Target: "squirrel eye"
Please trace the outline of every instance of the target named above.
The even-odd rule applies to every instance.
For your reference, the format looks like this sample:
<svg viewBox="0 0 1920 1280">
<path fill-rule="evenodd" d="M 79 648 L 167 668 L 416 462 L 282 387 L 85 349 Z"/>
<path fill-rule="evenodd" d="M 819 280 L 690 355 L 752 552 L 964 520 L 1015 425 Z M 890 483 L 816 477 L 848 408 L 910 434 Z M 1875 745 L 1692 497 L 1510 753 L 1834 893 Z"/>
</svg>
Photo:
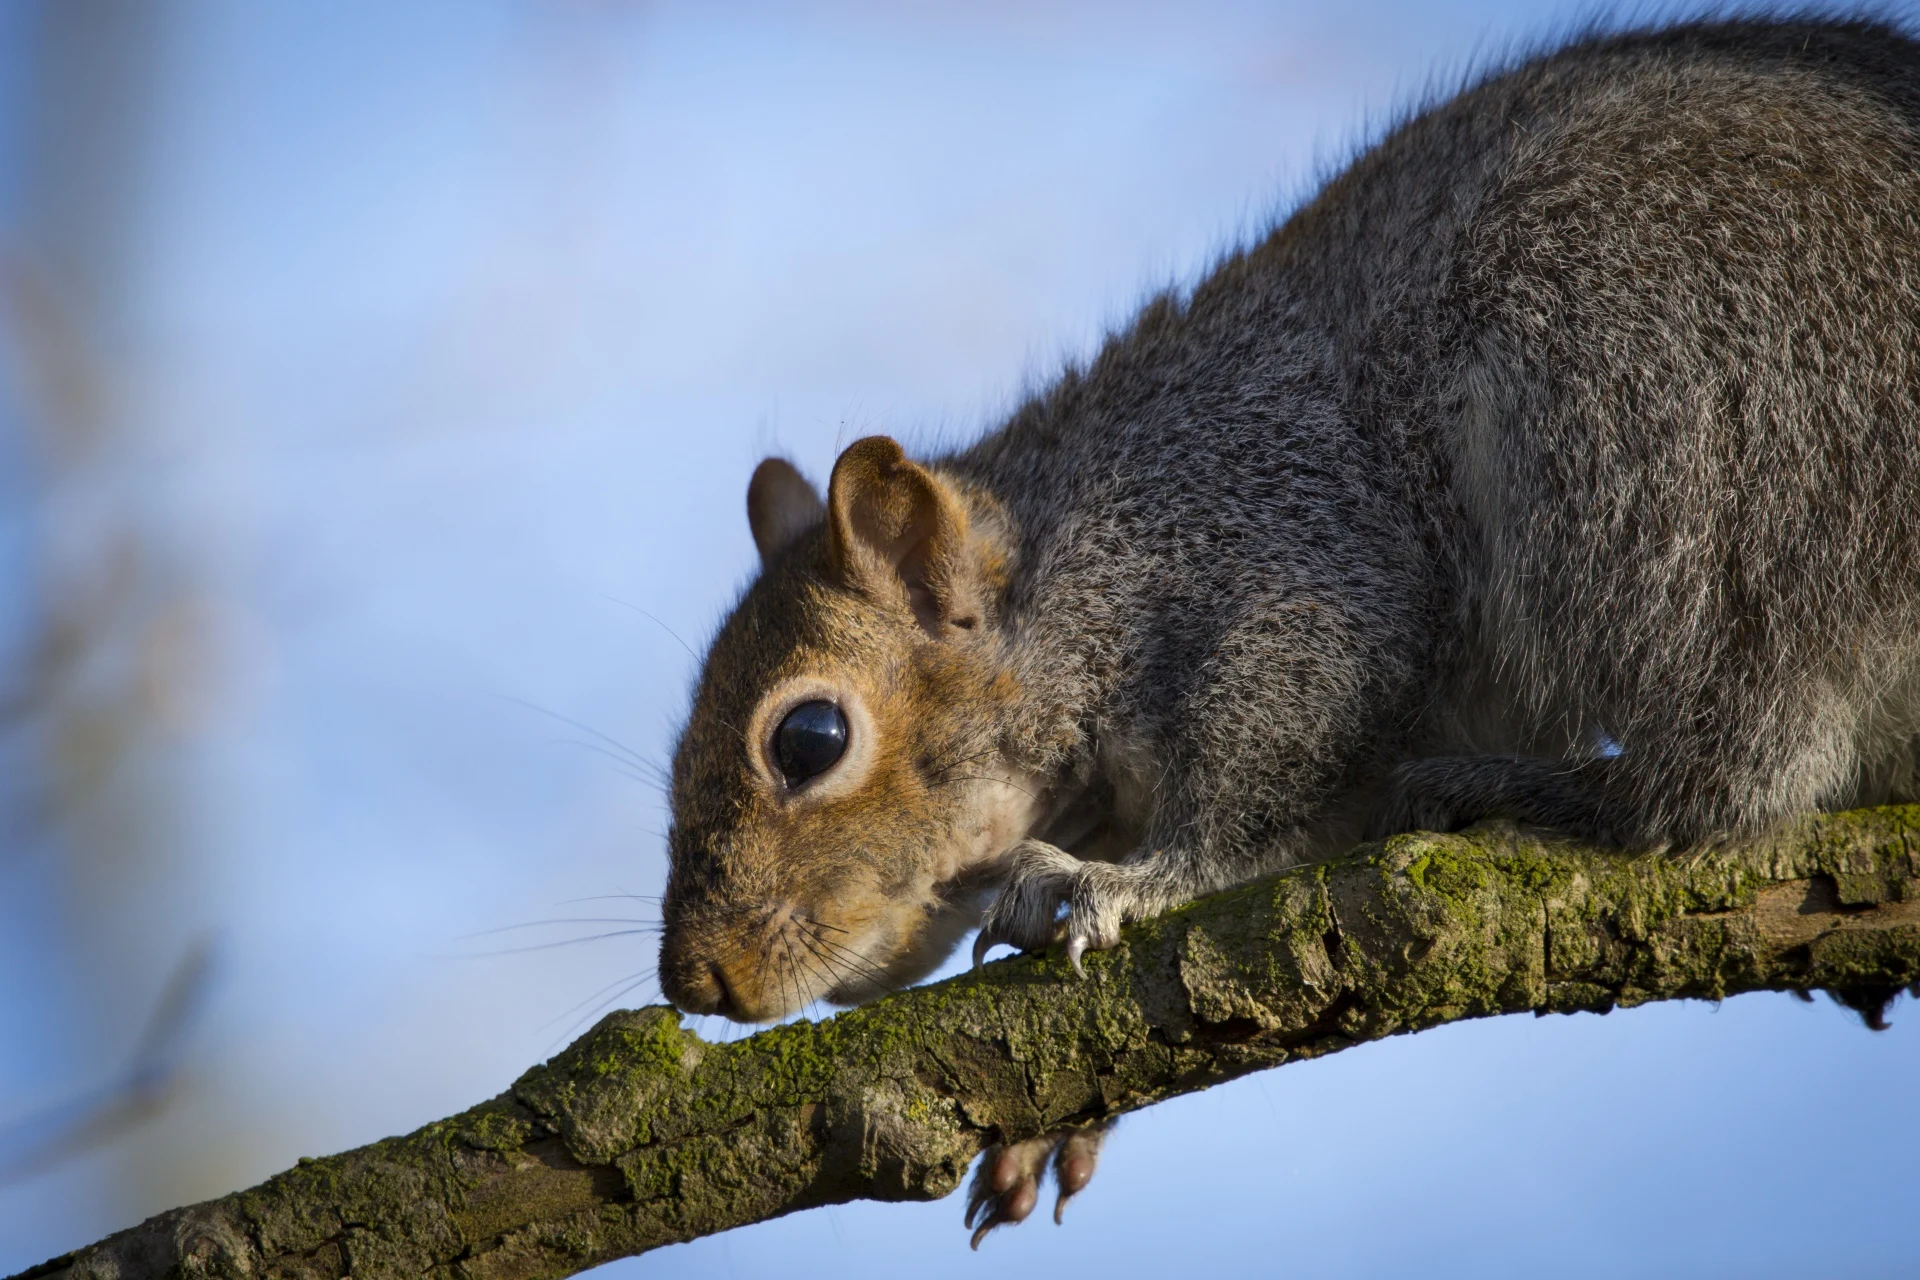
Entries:
<svg viewBox="0 0 1920 1280">
<path fill-rule="evenodd" d="M 774 753 L 781 772 L 790 786 L 796 786 L 828 770 L 839 760 L 845 751 L 848 735 L 847 722 L 840 708 L 831 701 L 817 700 L 803 703 L 793 708 L 780 723 L 774 734 Z"/>
</svg>

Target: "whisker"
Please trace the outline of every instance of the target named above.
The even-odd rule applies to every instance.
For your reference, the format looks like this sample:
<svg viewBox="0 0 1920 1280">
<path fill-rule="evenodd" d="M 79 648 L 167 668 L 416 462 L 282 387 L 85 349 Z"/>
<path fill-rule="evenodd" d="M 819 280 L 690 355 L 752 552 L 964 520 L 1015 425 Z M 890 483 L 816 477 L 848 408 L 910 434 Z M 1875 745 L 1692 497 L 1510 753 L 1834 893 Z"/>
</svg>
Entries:
<svg viewBox="0 0 1920 1280">
<path fill-rule="evenodd" d="M 938 764 L 929 771 L 934 786 L 943 786 L 972 781 L 991 781 L 1003 783 L 1032 797 L 1034 793 L 1004 777 L 979 775 L 954 776 L 956 770 L 994 756 L 997 752 L 997 747 L 990 745 L 969 754 L 961 755 L 951 760 Z"/>
<path fill-rule="evenodd" d="M 654 975 L 655 969 L 645 969 L 615 979 L 540 1025 L 542 1030 L 567 1017 L 622 985 L 643 981 Z"/>
<path fill-rule="evenodd" d="M 620 937 L 658 934 L 663 926 L 651 925 L 650 926 L 611 931 L 579 938 L 565 939 L 542 943 L 470 953 L 466 958 L 480 958 L 536 952 Z"/>
<path fill-rule="evenodd" d="M 661 922 L 622 917 L 574 917 L 524 922 L 478 931 L 456 936 L 455 942 L 526 929 L 562 925 L 589 924 L 656 925 Z"/>
<path fill-rule="evenodd" d="M 804 997 L 799 964 L 793 950 L 793 940 L 786 932 L 782 931 L 781 943 L 787 961 L 782 971 L 782 985 L 783 995 L 790 994 L 792 1001 L 788 1016 L 797 1016 L 802 1014 L 808 1002 Z"/>
<path fill-rule="evenodd" d="M 837 981 L 844 981 L 847 976 L 845 970 L 836 963 L 831 953 L 822 950 L 824 939 L 808 931 L 817 924 L 808 918 L 796 916 L 792 922 L 798 935 L 810 954 L 827 966 Z"/>
<path fill-rule="evenodd" d="M 617 772 L 630 779 L 664 792 L 670 791 L 670 782 L 662 775 L 658 775 L 657 767 L 649 765 L 645 770 L 633 764 L 624 757 L 609 749 L 594 743 L 562 738 L 550 740 L 551 744 L 574 746 L 601 754 L 614 762 Z"/>
<path fill-rule="evenodd" d="M 773 963 L 773 948 L 778 938 L 778 931 L 769 929 L 761 931 L 760 968 L 763 973 L 772 971 L 782 983 L 782 995 L 784 999 L 784 976 L 780 972 L 778 966 Z"/>
<path fill-rule="evenodd" d="M 788 975 L 774 960 L 773 948 L 776 942 L 785 945 L 784 931 L 770 931 L 766 934 L 762 951 L 762 963 L 763 971 L 769 971 L 773 974 L 778 985 L 783 1005 L 789 996 Z"/>
<path fill-rule="evenodd" d="M 813 935 L 823 944 L 844 955 L 860 962 L 870 964 L 858 951 L 844 944 L 827 937 L 823 933 L 817 932 Z M 802 922 L 804 928 L 808 928 L 818 931 L 831 931 L 845 934 L 846 930 L 809 919 Z"/>
<path fill-rule="evenodd" d="M 628 993 L 650 981 L 654 976 L 653 971 L 649 970 L 631 976 L 631 980 L 623 980 L 626 984 L 574 1022 L 566 1036 L 569 1041 L 577 1037 L 586 1024 L 590 1023 L 616 1002 L 625 997 Z"/>
<path fill-rule="evenodd" d="M 806 998 L 806 1007 L 811 1007 L 820 1004 L 820 992 L 814 989 L 819 978 L 811 972 L 806 977 L 806 989 L 803 994 Z M 795 958 L 795 967 L 799 967 L 799 958 Z"/>
<path fill-rule="evenodd" d="M 814 939 L 803 937 L 802 940 L 810 954 L 828 970 L 836 985 L 844 985 L 853 979 L 835 960 L 830 954 L 821 950 Z"/>
<path fill-rule="evenodd" d="M 945 763 L 937 765 L 929 771 L 936 775 L 942 774 L 989 757 L 994 754 L 994 748 L 988 747 L 968 755 L 958 757 Z"/>
<path fill-rule="evenodd" d="M 583 902 L 609 900 L 631 900 L 658 906 L 664 903 L 663 896 L 634 894 L 625 891 L 616 893 L 592 895 L 562 901 L 557 905 L 571 905 Z"/>
<path fill-rule="evenodd" d="M 667 773 L 656 762 L 616 738 L 582 722 L 521 698 L 505 694 L 496 694 L 495 696 L 568 725 L 597 739 L 621 753 L 629 763 L 664 777 Z"/>
<path fill-rule="evenodd" d="M 883 993 L 890 994 L 898 989 L 897 985 L 863 959 L 848 953 L 821 949 L 824 940 L 815 939 L 807 944 L 813 955 L 833 973 L 838 984 L 845 985 L 859 980 Z"/>
<path fill-rule="evenodd" d="M 596 593 L 601 595 L 604 599 L 630 609 L 653 622 L 668 633 L 698 665 L 700 657 L 671 627 L 658 617 L 645 609 L 617 597 L 604 593 Z"/>
<path fill-rule="evenodd" d="M 820 942 L 854 970 L 860 976 L 888 991 L 896 990 L 897 986 L 884 969 L 850 949 L 823 937 Z"/>
<path fill-rule="evenodd" d="M 823 936 L 804 932 L 807 926 L 833 928 L 808 919 L 796 918 L 796 923 L 802 926 L 801 936 L 806 940 L 810 951 L 820 960 L 838 973 L 844 972 L 838 966 L 844 965 L 853 970 L 853 975 L 862 978 L 885 991 L 895 991 L 899 987 L 882 968 L 852 949 Z"/>
<path fill-rule="evenodd" d="M 790 965 L 795 976 L 797 1005 L 796 1013 L 801 1016 L 814 1005 L 818 998 L 815 988 L 816 978 L 810 967 L 804 966 L 796 952 L 793 938 L 788 938 L 786 942 Z"/>
<path fill-rule="evenodd" d="M 931 785 L 941 787 L 968 782 L 998 782 L 1037 800 L 1039 795 L 1027 788 L 1004 778 L 985 775 L 962 775 L 955 777 L 945 777 L 935 780 Z"/>
</svg>

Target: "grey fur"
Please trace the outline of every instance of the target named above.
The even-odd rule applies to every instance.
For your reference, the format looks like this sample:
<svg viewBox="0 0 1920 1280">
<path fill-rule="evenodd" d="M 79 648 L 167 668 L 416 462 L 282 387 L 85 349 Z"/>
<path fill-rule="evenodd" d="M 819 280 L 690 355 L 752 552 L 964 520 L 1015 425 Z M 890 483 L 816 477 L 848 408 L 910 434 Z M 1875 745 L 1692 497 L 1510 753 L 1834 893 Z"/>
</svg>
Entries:
<svg viewBox="0 0 1920 1280">
<path fill-rule="evenodd" d="M 1084 369 L 1071 370 L 978 444 L 919 469 L 884 440 L 849 448 L 824 505 L 785 463 L 763 464 L 749 503 L 766 567 L 717 636 L 675 764 L 661 983 L 682 1007 L 772 1018 L 817 996 L 854 1001 L 931 969 L 977 916 L 981 886 L 999 883 L 981 940 L 1111 946 L 1120 923 L 1379 834 L 1501 815 L 1640 848 L 1758 829 L 1802 810 L 1914 797 L 1920 727 L 1920 46 L 1876 23 L 1745 19 L 1591 37 L 1488 78 L 1396 127 L 1255 247 L 1228 258 L 1188 296 L 1158 297 Z M 791 689 L 892 718 L 852 737 L 869 755 L 812 791 L 790 791 L 758 762 Z"/>
<path fill-rule="evenodd" d="M 1084 855 L 1104 844 L 1128 852 L 1111 866 L 1030 841 L 987 921 L 987 936 L 1032 945 L 1054 935 L 1059 904 L 1070 906 L 1076 945 L 1108 945 L 1119 922 L 1329 851 L 1364 831 L 1458 825 L 1496 812 L 1641 847 L 1763 827 L 1798 811 L 1912 797 L 1920 711 L 1920 48 L 1875 23 L 1732 21 L 1592 38 L 1490 78 L 1395 129 L 1256 247 L 1230 257 L 1188 297 L 1158 297 L 1084 369 L 1070 372 L 978 444 L 933 465 L 998 500 L 1012 531 L 1015 570 L 999 615 L 1001 654 L 1028 694 L 1005 756 L 1096 802 L 1093 836 L 1036 832 Z M 1600 733 L 1624 748 L 1603 760 L 1590 747 Z"/>
</svg>

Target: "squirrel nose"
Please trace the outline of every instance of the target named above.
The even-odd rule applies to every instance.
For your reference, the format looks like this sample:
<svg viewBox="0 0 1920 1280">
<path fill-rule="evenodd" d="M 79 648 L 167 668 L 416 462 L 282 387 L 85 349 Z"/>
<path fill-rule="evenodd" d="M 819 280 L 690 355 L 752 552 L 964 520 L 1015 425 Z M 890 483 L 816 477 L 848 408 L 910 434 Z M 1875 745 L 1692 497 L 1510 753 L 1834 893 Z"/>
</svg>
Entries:
<svg viewBox="0 0 1920 1280">
<path fill-rule="evenodd" d="M 675 974 L 662 973 L 663 992 L 672 1003 L 687 1013 L 702 1015 L 716 1014 L 737 1019 L 738 1003 L 720 964 L 715 961 L 696 962 L 679 969 Z"/>
<path fill-rule="evenodd" d="M 687 955 L 685 945 L 675 946 L 676 938 L 664 947 L 660 969 L 662 993 L 676 1006 L 688 1013 L 702 1015 L 717 1014 L 737 1021 L 741 1019 L 741 1003 L 738 993 L 719 960 L 695 954 Z"/>
<path fill-rule="evenodd" d="M 727 980 L 724 970 L 718 962 L 709 962 L 707 966 L 708 972 L 706 976 L 710 979 L 715 995 L 710 1012 L 732 1019 L 738 1019 L 738 1006 Z"/>
<path fill-rule="evenodd" d="M 659 968 L 661 990 L 668 1000 L 685 1012 L 701 1015 L 718 1014 L 736 1022 L 755 1023 L 776 1019 L 787 1011 L 782 1002 L 777 970 L 770 970 L 759 953 L 766 950 L 760 924 L 751 929 L 727 920 L 719 927 L 698 921 L 671 923 L 663 935 Z"/>
</svg>

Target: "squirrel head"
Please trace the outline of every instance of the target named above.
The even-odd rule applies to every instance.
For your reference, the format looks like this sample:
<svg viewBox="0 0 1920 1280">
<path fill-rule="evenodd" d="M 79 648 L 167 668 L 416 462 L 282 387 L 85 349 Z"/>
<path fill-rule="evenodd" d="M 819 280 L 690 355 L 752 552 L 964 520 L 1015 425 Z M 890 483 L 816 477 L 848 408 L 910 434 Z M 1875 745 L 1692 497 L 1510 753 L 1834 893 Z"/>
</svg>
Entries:
<svg viewBox="0 0 1920 1280">
<path fill-rule="evenodd" d="M 892 439 L 873 436 L 850 445 L 836 462 L 824 502 L 788 462 L 769 458 L 753 474 L 746 505 L 762 568 L 714 639 L 672 767 L 670 857 L 660 969 L 661 989 L 681 1009 L 751 1021 L 774 1020 L 819 998 L 852 1005 L 913 981 L 935 968 L 979 917 L 981 896 L 996 879 L 998 860 L 1037 819 L 1037 787 L 1008 768 L 1003 741 L 1020 689 L 1002 661 L 997 607 L 1009 574 L 1003 522 L 991 499 L 910 460 Z"/>
</svg>

